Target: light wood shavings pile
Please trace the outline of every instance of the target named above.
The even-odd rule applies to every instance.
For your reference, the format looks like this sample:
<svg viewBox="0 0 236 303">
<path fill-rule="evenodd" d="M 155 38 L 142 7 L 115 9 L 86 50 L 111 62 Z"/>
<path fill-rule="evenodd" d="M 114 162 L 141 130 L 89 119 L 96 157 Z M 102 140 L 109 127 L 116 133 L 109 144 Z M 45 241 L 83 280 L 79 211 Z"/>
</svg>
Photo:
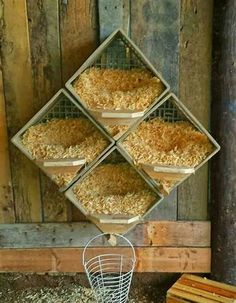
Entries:
<svg viewBox="0 0 236 303">
<path fill-rule="evenodd" d="M 85 158 L 87 162 L 91 162 L 107 147 L 109 143 L 99 131 L 92 124 L 88 119 L 82 118 L 74 118 L 72 119 L 54 119 L 47 122 L 31 126 L 22 136 L 22 142 L 32 156 L 35 160 L 50 159 L 75 158 Z M 74 178 L 75 174 L 65 173 L 51 176 L 60 187 L 67 184 Z"/>
<path fill-rule="evenodd" d="M 156 164 L 178 166 L 195 167 L 201 163 L 213 150 L 213 146 L 206 135 L 195 129 L 193 125 L 186 121 L 181 121 L 173 123 L 165 121 L 159 118 L 156 118 L 149 121 L 144 121 L 131 133 L 127 137 L 122 144 L 134 160 L 135 164 L 139 165 L 143 163 L 146 164 Z M 174 183 L 167 180 L 160 180 L 166 188 L 174 185 Z"/>
<path fill-rule="evenodd" d="M 118 135 L 120 135 L 120 136 L 125 132 L 128 130 L 129 126 L 127 125 L 113 125 L 111 126 L 107 125 L 105 126 L 109 133 L 114 137 Z"/>
<path fill-rule="evenodd" d="M 69 173 L 62 173 L 51 175 L 52 180 L 60 187 L 63 187 L 67 185 L 76 177 L 76 173 L 71 173 L 67 172 Z"/>
<path fill-rule="evenodd" d="M 117 164 L 101 164 L 97 167 L 83 180 L 76 185 L 73 190 L 81 204 L 92 214 L 116 214 L 139 215 L 143 215 L 150 207 L 157 198 L 155 194 L 151 191 L 146 183 L 128 163 L 119 163 Z"/>
<path fill-rule="evenodd" d="M 168 180 L 163 178 L 162 179 L 156 180 L 159 187 L 160 192 L 165 196 L 169 194 L 172 188 L 174 187 L 177 182 L 172 180 Z"/>
<path fill-rule="evenodd" d="M 89 68 L 83 72 L 73 84 L 75 90 L 82 100 L 87 104 L 88 108 L 93 109 L 134 110 L 146 110 L 153 102 L 164 90 L 164 86 L 158 77 L 152 75 L 152 73 L 145 69 L 119 70 L 121 69 L 109 69 Z"/>
<path fill-rule="evenodd" d="M 174 122 L 176 123 L 166 122 L 158 117 L 149 121 L 144 121 L 124 140 L 123 145 L 132 156 L 137 163 L 160 164 L 179 166 L 194 167 L 201 163 L 212 150 L 213 147 L 206 135 L 195 129 L 192 124 L 186 121 Z"/>
<path fill-rule="evenodd" d="M 90 121 L 84 118 L 75 118 L 71 119 L 54 119 L 50 121 L 31 126 L 23 135 L 22 142 L 31 154 L 34 159 L 50 159 L 73 158 L 81 158 L 85 157 L 88 162 L 92 161 L 108 144 L 107 140 L 104 137 L 92 124 Z"/>
</svg>

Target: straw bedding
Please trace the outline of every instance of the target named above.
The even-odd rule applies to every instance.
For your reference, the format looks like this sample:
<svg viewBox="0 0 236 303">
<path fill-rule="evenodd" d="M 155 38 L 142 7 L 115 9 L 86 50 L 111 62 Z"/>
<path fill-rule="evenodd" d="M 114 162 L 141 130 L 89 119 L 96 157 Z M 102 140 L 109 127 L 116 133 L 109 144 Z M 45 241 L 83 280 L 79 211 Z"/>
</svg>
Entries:
<svg viewBox="0 0 236 303">
<path fill-rule="evenodd" d="M 143 164 L 157 164 L 177 166 L 195 167 L 201 163 L 213 149 L 213 147 L 206 135 L 195 129 L 192 124 L 186 121 L 181 121 L 173 123 L 167 122 L 159 118 L 156 118 L 149 121 L 144 121 L 124 140 L 123 145 L 124 147 L 132 157 L 137 165 Z M 160 180 L 168 186 L 173 186 L 173 182 L 169 182 L 168 180 Z"/>
<path fill-rule="evenodd" d="M 75 158 L 85 158 L 87 162 L 91 162 L 107 147 L 109 143 L 99 131 L 94 127 L 90 121 L 84 118 L 75 118 L 71 119 L 54 119 L 47 122 L 31 126 L 22 136 L 22 143 L 35 160 L 50 159 Z M 52 176 L 52 177 L 58 185 L 64 185 L 70 182 L 73 178 L 74 174 L 70 174 L 60 174 Z"/>
<path fill-rule="evenodd" d="M 156 195 L 151 191 L 146 183 L 128 163 L 120 163 L 116 164 L 101 164 L 97 167 L 84 179 L 75 186 L 73 190 L 79 201 L 87 210 L 90 214 L 116 214 L 139 215 L 143 215 L 149 208 L 156 199 Z"/>
<path fill-rule="evenodd" d="M 74 88 L 77 93 L 90 109 L 94 109 L 131 110 L 144 110 L 152 104 L 155 98 L 159 96 L 164 91 L 164 87 L 160 79 L 147 70 L 145 69 L 119 70 L 121 69 L 109 69 L 89 68 L 82 73 L 74 83 Z"/>
</svg>

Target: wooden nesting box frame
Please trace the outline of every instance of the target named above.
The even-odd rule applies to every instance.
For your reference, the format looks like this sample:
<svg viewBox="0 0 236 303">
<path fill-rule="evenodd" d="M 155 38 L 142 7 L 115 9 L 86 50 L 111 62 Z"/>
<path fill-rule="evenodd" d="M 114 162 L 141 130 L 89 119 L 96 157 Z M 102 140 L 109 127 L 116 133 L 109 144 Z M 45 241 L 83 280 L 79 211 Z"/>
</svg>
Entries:
<svg viewBox="0 0 236 303">
<path fill-rule="evenodd" d="M 115 146 L 104 155 L 82 176 L 65 192 L 66 197 L 86 216 L 90 218 L 93 221 L 99 223 L 96 225 L 103 224 L 130 224 L 134 223 L 136 224 L 140 222 L 147 215 L 152 211 L 152 209 L 162 201 L 162 198 L 156 189 L 153 185 L 145 176 L 142 171 L 138 170 L 132 163 L 128 162 L 133 168 L 140 176 L 149 186 L 160 199 L 154 203 L 142 217 L 140 216 L 133 215 L 128 216 L 124 215 L 92 215 L 82 206 L 80 202 L 75 195 L 73 191 L 74 186 L 79 183 L 91 173 L 92 173 L 95 168 L 113 152 L 116 150 L 123 156 L 122 152 L 120 151 L 119 147 Z M 127 159 L 124 157 L 125 161 Z"/>
<path fill-rule="evenodd" d="M 206 157 L 201 163 L 194 168 L 195 172 L 203 165 L 209 160 L 220 150 L 220 146 L 205 128 L 193 115 L 181 101 L 172 93 L 170 93 L 141 118 L 124 134 L 120 138 L 117 143 L 123 155 L 127 160 L 129 162 L 133 165 L 135 165 L 132 157 L 125 148 L 122 143 L 128 136 L 130 134 L 139 126 L 141 122 L 145 120 L 149 117 L 154 118 L 158 117 L 163 118 L 163 115 L 156 115 L 156 111 L 166 102 L 169 100 L 174 103 L 176 108 L 168 107 L 163 109 L 164 115 L 164 120 L 171 122 L 176 121 L 187 120 L 196 128 L 202 133 L 206 135 L 215 148 L 213 152 Z M 160 191 L 159 187 L 154 179 L 147 174 L 143 168 L 140 168 L 145 175 L 147 179 L 149 179 L 156 187 L 161 195 L 163 194 Z M 171 191 L 178 186 L 188 178 L 192 174 L 186 174 L 180 181 L 176 182 L 174 186 L 171 189 Z M 181 118 L 184 117 L 184 119 Z"/>
<path fill-rule="evenodd" d="M 50 111 L 56 104 L 59 100 L 60 96 L 62 95 L 77 108 L 79 112 L 89 120 L 101 133 L 110 143 L 99 156 L 89 163 L 85 164 L 84 167 L 80 169 L 76 176 L 70 183 L 65 186 L 59 188 L 60 191 L 64 191 L 77 179 L 85 172 L 103 155 L 113 146 L 114 140 L 109 136 L 107 134 L 97 123 L 71 96 L 67 93 L 65 89 L 60 89 L 31 119 L 15 134 L 11 141 L 22 153 L 44 171 L 44 173 L 50 177 L 53 181 L 45 165 L 45 168 L 41 165 L 41 161 L 34 159 L 27 149 L 22 143 L 20 138 L 25 132 L 28 128 L 39 123 Z M 55 166 L 56 170 L 60 164 L 58 160 Z M 72 168 L 77 163 L 71 163 Z M 55 117 L 51 117 L 47 119 L 52 119 Z M 48 168 L 52 169 L 50 164 Z M 46 162 L 50 162 L 47 159 Z"/>
<path fill-rule="evenodd" d="M 106 131 L 110 135 L 106 129 L 102 121 L 106 121 L 109 123 L 106 125 L 114 125 L 118 124 L 127 125 L 133 125 L 136 121 L 153 107 L 155 103 L 159 101 L 169 92 L 170 88 L 169 84 L 168 84 L 145 56 L 129 37 L 124 33 L 122 29 L 118 29 L 111 34 L 92 54 L 84 63 L 66 83 L 65 86 L 78 101 L 78 102 L 82 104 L 97 121 Z M 88 109 L 86 104 L 80 97 L 76 92 L 73 86 L 73 83 L 87 68 L 92 67 L 116 68 L 124 69 L 122 64 L 113 64 L 116 66 L 111 65 L 111 63 L 106 57 L 103 63 L 96 63 L 96 62 L 109 45 L 119 37 L 123 43 L 127 45 L 135 55 L 135 56 L 140 63 L 141 64 L 134 67 L 139 68 L 144 67 L 149 70 L 159 78 L 165 87 L 165 90 L 161 94 L 161 95 L 154 99 L 152 104 L 148 107 L 142 112 L 138 111 L 138 112 L 133 113 L 129 110 L 123 111 L 122 117 L 119 118 L 115 116 L 115 113 L 119 111 L 112 110 L 96 111 Z M 119 136 L 113 136 L 116 141 L 121 135 Z M 132 68 L 132 64 L 128 64 L 128 69 Z M 100 120 L 99 119 L 100 113 L 101 115 Z"/>
</svg>

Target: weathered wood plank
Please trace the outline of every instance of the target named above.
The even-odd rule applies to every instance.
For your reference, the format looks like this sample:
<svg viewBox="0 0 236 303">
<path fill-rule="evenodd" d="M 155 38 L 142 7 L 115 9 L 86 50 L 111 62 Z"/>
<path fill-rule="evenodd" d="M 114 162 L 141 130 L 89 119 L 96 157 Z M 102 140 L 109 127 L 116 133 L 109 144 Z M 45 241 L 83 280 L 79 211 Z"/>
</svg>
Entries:
<svg viewBox="0 0 236 303">
<path fill-rule="evenodd" d="M 173 92 L 178 92 L 178 72 L 179 68 L 178 55 L 180 11 L 180 1 L 151 0 L 141 0 L 139 1 L 131 1 L 131 37 L 137 45 L 151 61 L 151 62 L 167 81 L 170 85 Z M 149 219 L 159 218 L 166 219 L 171 219 L 175 220 L 177 217 L 177 192 L 175 189 L 169 197 L 164 199 L 153 211 L 150 215 Z"/>
<path fill-rule="evenodd" d="M 36 104 L 34 109 L 37 111 L 54 95 L 61 86 L 61 63 L 60 44 L 59 21 L 59 6 L 57 0 L 35 1 L 31 0 L 27 2 L 29 26 L 29 35 L 31 51 L 31 55 L 33 79 L 33 85 Z M 58 191 L 58 187 L 47 177 L 41 172 L 41 186 L 43 211 L 43 221 L 48 222 L 53 222 L 66 221 L 68 218 L 68 208 L 70 204 L 63 194 Z"/>
<path fill-rule="evenodd" d="M 63 84 L 67 81 L 80 66 L 98 46 L 98 27 L 97 8 L 97 4 L 95 0 L 71 0 L 69 1 L 61 1 L 60 8 L 60 24 L 61 44 L 62 66 L 62 74 Z"/>
<path fill-rule="evenodd" d="M 32 116 L 35 111 L 35 107 L 32 80 L 28 28 L 26 2 L 22 0 L 18 1 L 9 0 L 2 2 L 3 15 L 2 16 L 2 21 L 4 25 L 2 29 L 2 57 L 4 85 L 9 133 L 10 137 L 18 131 Z M 14 190 L 14 194 L 16 214 L 16 220 L 19 222 L 34 222 L 41 221 L 41 201 L 39 175 L 38 169 L 15 148 L 11 144 L 10 153 L 10 160 L 12 168 L 12 181 Z"/>
<path fill-rule="evenodd" d="M 151 245 L 155 245 L 172 246 L 210 246 L 210 236 L 211 232 L 210 227 L 210 223 L 206 221 L 207 222 L 185 222 L 177 221 L 173 222 L 169 221 L 161 221 L 159 222 L 149 222 L 147 225 L 147 238 L 151 240 Z"/>
<path fill-rule="evenodd" d="M 214 19 L 213 54 L 212 93 L 213 97 L 212 108 L 212 126 L 213 132 L 222 148 L 218 156 L 213 160 L 211 173 L 212 179 L 211 186 L 212 208 L 212 220 L 213 226 L 212 235 L 213 258 L 212 267 L 212 272 L 213 278 L 219 281 L 232 284 L 236 284 L 236 213 L 236 164 L 235 156 L 236 138 L 236 43 L 235 35 L 236 19 L 236 2 L 231 0 L 229 1 L 215 2 Z"/>
<path fill-rule="evenodd" d="M 194 275 L 186 274 L 185 274 L 181 276 L 181 278 L 175 283 L 182 284 L 183 288 L 186 284 L 186 286 L 190 286 L 195 288 L 195 290 L 207 291 L 211 293 L 211 295 L 218 295 L 227 298 L 232 298 L 236 299 L 236 287 L 227 284 L 221 283 L 211 280 Z"/>
<path fill-rule="evenodd" d="M 177 191 L 175 190 L 173 190 L 168 196 L 163 199 L 160 204 L 155 207 L 152 212 L 145 217 L 145 220 L 176 220 L 177 216 Z"/>
<path fill-rule="evenodd" d="M 61 67 L 60 44 L 58 1 L 56 0 L 50 0 L 38 1 L 28 0 L 27 3 L 28 21 L 31 56 L 33 79 L 34 89 L 34 93 L 37 101 L 35 105 L 35 110 L 37 111 L 46 104 L 49 99 L 61 88 Z"/>
<path fill-rule="evenodd" d="M 204 283 L 204 285 L 210 288 L 210 290 L 214 290 L 212 292 L 223 294 L 223 293 L 227 296 L 234 294 L 235 300 L 236 298 L 236 286 L 234 286 L 222 283 L 215 281 L 209 279 L 203 278 L 199 276 L 188 274 L 183 274 L 181 280 L 183 280 L 185 284 L 186 283 L 186 279 L 192 280 L 195 284 L 196 282 L 196 287 L 202 287 Z"/>
<path fill-rule="evenodd" d="M 84 270 L 81 262 L 83 249 L 81 248 L 53 248 L 49 249 L 0 249 L 0 272 L 54 272 L 83 272 Z M 210 248 L 190 248 L 150 247 L 148 248 L 136 248 L 137 264 L 135 270 L 137 272 L 202 272 L 210 272 Z M 89 254 L 93 255 L 97 255 L 111 252 L 121 254 L 126 254 L 130 252 L 130 248 L 117 248 L 115 247 L 111 248 L 106 247 L 102 248 L 89 248 Z"/>
<path fill-rule="evenodd" d="M 210 267 L 211 253 L 210 248 L 170 248 L 172 247 L 164 248 L 166 247 L 155 248 L 149 247 L 151 248 L 137 248 L 136 252 L 138 263 L 136 269 L 137 272 L 187 272 L 195 273 L 198 272 L 204 273 L 205 272 L 210 272 Z"/>
<path fill-rule="evenodd" d="M 209 123 L 211 78 L 212 21 L 213 1 L 193 1 L 183 0 L 181 7 L 180 53 L 179 71 L 179 94 L 181 100 L 203 125 L 207 128 Z M 184 220 L 205 220 L 208 216 L 208 169 L 206 164 L 193 176 L 180 185 L 178 189 L 178 218 Z"/>
<path fill-rule="evenodd" d="M 119 28 L 123 29 L 125 33 L 129 35 L 130 29 L 130 1 L 128 0 L 112 0 L 114 1 L 106 0 L 98 0 L 99 15 L 100 35 L 100 40 L 101 42 L 106 38 L 114 31 Z"/>
<path fill-rule="evenodd" d="M 200 277 L 196 275 L 184 274 L 178 279 L 175 283 L 167 292 L 167 298 L 173 298 L 173 302 L 178 302 L 180 301 L 175 301 L 175 297 L 183 302 L 192 302 L 213 303 L 220 302 L 231 303 L 235 302 L 236 296 L 236 287 L 206 279 L 207 278 Z"/>
<path fill-rule="evenodd" d="M 151 62 L 162 75 L 166 81 L 170 84 L 172 91 L 178 92 L 179 76 L 178 72 L 179 70 L 178 46 L 179 42 L 180 8 L 180 1 L 150 0 L 141 0 L 139 1 L 131 1 L 131 37 L 138 46 L 150 60 Z"/>
<path fill-rule="evenodd" d="M 5 100 L 3 88 L 2 72 L 0 68 L 0 160 L 0 202 L 0 223 L 14 223 L 15 219 L 12 184 L 10 167 L 9 154 L 8 140 L 7 127 L 6 115 L 5 104 Z M 1 19 L 2 10 L 1 3 L 0 6 L 0 17 Z M 1 60 L 0 63 L 1 66 Z"/>
<path fill-rule="evenodd" d="M 100 233 L 99 229 L 91 223 L 84 223 L 73 223 L 69 224 L 65 223 L 45 224 L 28 224 L 0 225 L 0 247 L 5 248 L 25 248 L 48 247 L 83 247 L 91 238 Z M 162 246 L 185 247 L 210 247 L 210 222 L 191 222 L 153 221 L 151 222 L 143 223 L 138 225 L 131 231 L 126 234 L 126 237 L 136 246 Z"/>
<path fill-rule="evenodd" d="M 60 6 L 60 27 L 61 49 L 62 73 L 62 80 L 64 84 L 96 48 L 98 45 L 98 27 L 97 8 L 97 4 L 95 0 L 90 0 L 86 1 L 82 0 L 72 0 L 66 2 L 61 1 Z M 85 216 L 73 205 L 70 206 L 71 218 L 72 221 L 82 221 L 86 220 Z"/>
</svg>

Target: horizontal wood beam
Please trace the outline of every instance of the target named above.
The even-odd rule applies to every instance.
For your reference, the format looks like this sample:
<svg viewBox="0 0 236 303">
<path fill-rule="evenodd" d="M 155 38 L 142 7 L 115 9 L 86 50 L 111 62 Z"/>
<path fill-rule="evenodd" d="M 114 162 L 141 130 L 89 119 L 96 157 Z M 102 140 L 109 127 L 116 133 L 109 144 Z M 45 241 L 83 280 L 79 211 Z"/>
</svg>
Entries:
<svg viewBox="0 0 236 303">
<path fill-rule="evenodd" d="M 36 272 L 40 273 L 57 272 L 83 272 L 82 257 L 83 248 L 49 248 L 47 249 L 0 249 L 0 272 Z M 136 253 L 137 261 L 135 272 L 181 272 L 202 273 L 206 273 L 210 272 L 211 253 L 210 248 L 197 248 L 191 247 L 187 248 L 163 247 L 140 247 L 135 249 Z M 104 254 L 109 253 L 127 254 L 130 249 L 126 247 L 121 248 L 113 247 L 106 247 L 100 248 L 89 248 L 89 256 Z"/>
<path fill-rule="evenodd" d="M 0 248 L 18 248 L 63 247 L 84 247 L 87 242 L 94 236 L 101 233 L 97 227 L 93 224 L 88 222 L 82 222 L 78 223 L 58 223 L 28 224 L 0 224 Z M 156 247 L 210 247 L 210 222 L 206 221 L 192 221 L 188 222 L 178 221 L 153 221 L 139 224 L 125 236 L 132 242 L 134 246 L 145 247 L 151 246 Z"/>
</svg>

